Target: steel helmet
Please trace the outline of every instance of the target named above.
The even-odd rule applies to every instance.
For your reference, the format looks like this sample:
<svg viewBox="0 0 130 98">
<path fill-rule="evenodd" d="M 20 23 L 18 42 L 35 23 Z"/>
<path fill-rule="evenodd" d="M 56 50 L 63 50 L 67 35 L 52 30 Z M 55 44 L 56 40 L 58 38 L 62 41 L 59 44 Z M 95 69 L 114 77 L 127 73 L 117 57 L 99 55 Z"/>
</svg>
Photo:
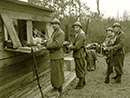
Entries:
<svg viewBox="0 0 130 98">
<path fill-rule="evenodd" d="M 116 27 L 121 27 L 120 23 L 116 22 L 113 24 L 113 27 L 118 26 Z"/>
<path fill-rule="evenodd" d="M 105 30 L 107 31 L 112 31 L 113 33 L 113 29 L 114 28 L 110 27 Z"/>
<path fill-rule="evenodd" d="M 51 25 L 52 24 L 56 23 L 60 25 L 61 24 L 59 19 L 55 18 L 51 21 Z"/>
<path fill-rule="evenodd" d="M 77 21 L 77 22 L 74 23 L 72 27 L 76 26 L 80 26 L 82 29 L 82 27 L 81 23 Z"/>
</svg>

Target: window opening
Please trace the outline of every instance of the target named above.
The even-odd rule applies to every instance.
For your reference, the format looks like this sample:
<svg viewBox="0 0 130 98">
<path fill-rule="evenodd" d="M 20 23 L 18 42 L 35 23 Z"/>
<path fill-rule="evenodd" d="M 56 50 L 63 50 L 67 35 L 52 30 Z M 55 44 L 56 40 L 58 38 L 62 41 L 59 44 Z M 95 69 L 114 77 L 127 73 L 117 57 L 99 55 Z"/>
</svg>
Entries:
<svg viewBox="0 0 130 98">
<path fill-rule="evenodd" d="M 4 23 L 4 27 L 5 43 L 6 43 L 5 46 L 5 50 L 12 51 L 28 53 L 31 53 L 31 47 L 35 47 L 35 50 L 38 51 L 43 50 L 41 49 L 46 49 L 46 47 L 44 47 L 42 43 L 43 43 L 49 38 L 52 33 L 53 29 L 52 28 L 49 24 L 49 23 L 41 21 L 37 21 L 27 20 L 22 19 L 10 18 L 7 14 L 3 13 L 1 13 L 2 18 Z"/>
</svg>

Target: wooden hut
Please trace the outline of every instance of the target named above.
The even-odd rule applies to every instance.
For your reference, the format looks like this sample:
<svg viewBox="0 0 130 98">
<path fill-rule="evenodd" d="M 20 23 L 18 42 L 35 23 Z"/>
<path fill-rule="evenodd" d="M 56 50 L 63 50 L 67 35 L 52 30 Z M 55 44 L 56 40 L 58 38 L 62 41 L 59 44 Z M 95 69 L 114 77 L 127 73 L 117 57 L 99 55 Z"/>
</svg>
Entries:
<svg viewBox="0 0 130 98">
<path fill-rule="evenodd" d="M 49 26 L 49 22 L 52 18 L 51 17 L 53 11 L 39 6 L 29 4 L 24 2 L 17 1 L 0 0 L 0 98 L 40 98 L 40 93 L 38 89 L 37 84 L 36 77 L 34 69 L 34 63 L 31 52 L 31 48 L 33 48 L 35 52 L 36 61 L 37 65 L 37 69 L 43 93 L 47 92 L 51 87 L 50 82 L 49 56 L 48 52 L 44 46 L 37 46 L 33 45 L 33 34 L 34 30 L 37 30 L 37 32 L 41 32 L 41 36 L 44 35 L 49 36 L 52 31 L 51 27 Z M 73 72 L 71 71 L 70 70 L 71 74 L 66 74 L 66 80 L 64 81 L 70 80 L 65 85 L 71 81 L 75 76 Z M 66 73 L 68 73 L 67 70 Z M 71 77 L 70 79 L 68 78 Z"/>
</svg>

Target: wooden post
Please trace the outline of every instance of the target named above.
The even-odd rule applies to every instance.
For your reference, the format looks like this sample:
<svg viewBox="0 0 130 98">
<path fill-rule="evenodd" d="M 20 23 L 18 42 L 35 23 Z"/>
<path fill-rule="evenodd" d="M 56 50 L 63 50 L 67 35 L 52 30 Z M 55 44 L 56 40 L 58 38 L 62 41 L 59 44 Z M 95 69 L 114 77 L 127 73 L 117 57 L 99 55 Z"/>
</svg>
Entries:
<svg viewBox="0 0 130 98">
<path fill-rule="evenodd" d="M 33 36 L 32 25 L 32 21 L 26 21 L 27 29 L 27 44 L 29 45 L 33 43 Z"/>
<path fill-rule="evenodd" d="M 4 24 L 4 33 L 5 41 L 8 41 L 8 35 L 7 30 Z"/>
<path fill-rule="evenodd" d="M 51 25 L 49 24 L 51 23 L 47 23 L 46 26 L 46 32 L 47 32 L 46 36 L 49 38 L 51 38 L 51 36 L 54 30 L 53 29 Z"/>
<path fill-rule="evenodd" d="M 88 31 L 89 21 L 89 17 L 87 20 L 86 31 L 85 31 L 87 35 Z"/>
</svg>

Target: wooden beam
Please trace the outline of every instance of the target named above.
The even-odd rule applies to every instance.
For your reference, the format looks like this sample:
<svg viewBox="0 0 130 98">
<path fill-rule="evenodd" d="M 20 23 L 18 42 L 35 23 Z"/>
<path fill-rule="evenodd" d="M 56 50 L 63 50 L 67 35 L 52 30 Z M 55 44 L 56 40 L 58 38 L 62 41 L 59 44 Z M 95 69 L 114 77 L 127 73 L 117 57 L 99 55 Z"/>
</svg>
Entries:
<svg viewBox="0 0 130 98">
<path fill-rule="evenodd" d="M 8 41 L 8 35 L 7 30 L 4 24 L 4 33 L 5 41 Z"/>
<path fill-rule="evenodd" d="M 3 12 L 1 12 L 1 16 L 6 27 L 11 39 L 13 43 L 13 48 L 17 48 L 21 46 L 22 46 L 17 34 L 17 33 L 12 22 L 12 20 L 9 16 L 9 15 Z"/>
<path fill-rule="evenodd" d="M 50 38 L 54 30 L 53 30 L 52 26 L 48 23 L 46 25 L 46 32 L 47 32 L 46 36 Z"/>
<path fill-rule="evenodd" d="M 45 15 L 50 14 L 53 12 L 53 11 L 49 9 L 45 8 L 44 7 L 31 4 L 31 6 L 29 3 L 21 4 L 10 2 L 6 0 L 0 0 L 0 9 L 7 9 L 15 11 L 24 12 L 34 14 L 32 13 L 37 14 Z"/>
<path fill-rule="evenodd" d="M 51 16 L 47 14 L 43 15 L 30 13 L 23 12 L 15 11 L 10 10 L 0 9 L 0 13 L 3 12 L 9 15 L 11 19 L 12 18 L 21 19 L 26 20 L 39 21 L 48 22 L 52 20 Z"/>
<path fill-rule="evenodd" d="M 25 53 L 31 53 L 31 49 L 29 49 L 31 47 L 28 47 L 28 50 L 26 47 L 18 47 L 20 48 L 16 49 L 5 48 L 6 51 L 18 52 Z M 42 48 L 35 48 L 35 51 L 33 52 L 38 52 L 42 50 L 46 50 L 46 47 L 42 46 Z"/>
</svg>

